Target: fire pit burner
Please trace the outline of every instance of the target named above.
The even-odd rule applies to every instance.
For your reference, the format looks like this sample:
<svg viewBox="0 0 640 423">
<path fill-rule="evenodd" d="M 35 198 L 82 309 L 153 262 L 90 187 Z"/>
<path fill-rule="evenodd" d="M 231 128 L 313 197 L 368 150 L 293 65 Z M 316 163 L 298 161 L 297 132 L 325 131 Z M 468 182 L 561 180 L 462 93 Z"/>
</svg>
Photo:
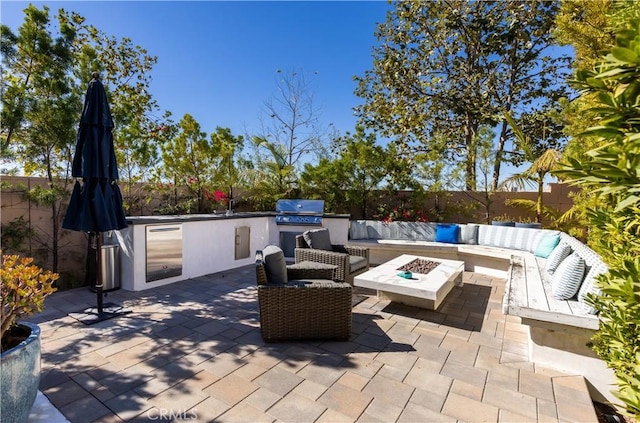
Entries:
<svg viewBox="0 0 640 423">
<path fill-rule="evenodd" d="M 398 268 L 397 270 L 404 271 L 409 271 L 413 273 L 428 274 L 432 270 L 436 268 L 441 263 L 434 261 L 422 259 L 416 259 Z"/>
</svg>

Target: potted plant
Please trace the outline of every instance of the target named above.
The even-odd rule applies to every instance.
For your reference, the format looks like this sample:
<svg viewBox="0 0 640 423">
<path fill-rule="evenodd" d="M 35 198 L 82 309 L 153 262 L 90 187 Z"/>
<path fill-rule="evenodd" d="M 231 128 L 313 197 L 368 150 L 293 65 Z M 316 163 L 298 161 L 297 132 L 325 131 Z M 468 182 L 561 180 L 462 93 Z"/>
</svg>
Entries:
<svg viewBox="0 0 640 423">
<path fill-rule="evenodd" d="M 518 227 L 528 228 L 541 229 L 542 226 L 541 223 L 533 221 L 530 217 L 526 217 L 524 218 L 520 218 L 518 222 L 515 223 L 515 226 Z"/>
<path fill-rule="evenodd" d="M 492 225 L 497 226 L 508 226 L 512 227 L 516 225 L 512 218 L 511 218 L 506 214 L 504 214 L 499 216 L 495 216 L 492 221 Z"/>
<path fill-rule="evenodd" d="M 2 389 L 0 397 L 0 413 L 3 421 L 21 423 L 26 421 L 37 394 L 40 376 L 40 331 L 38 326 L 32 323 L 18 321 L 21 318 L 43 310 L 45 298 L 56 290 L 52 285 L 59 275 L 42 269 L 32 264 L 33 259 L 21 257 L 17 255 L 3 255 L 0 271 L 1 280 L 0 291 L 0 338 L 1 342 L 0 363 L 0 385 Z"/>
</svg>

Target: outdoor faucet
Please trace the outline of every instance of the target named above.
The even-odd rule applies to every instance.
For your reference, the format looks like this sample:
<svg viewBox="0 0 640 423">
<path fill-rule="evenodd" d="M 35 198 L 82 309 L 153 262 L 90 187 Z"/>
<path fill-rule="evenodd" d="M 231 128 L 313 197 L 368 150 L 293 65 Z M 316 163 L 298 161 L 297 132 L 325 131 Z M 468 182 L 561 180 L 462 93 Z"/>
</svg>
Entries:
<svg viewBox="0 0 640 423">
<path fill-rule="evenodd" d="M 233 199 L 229 199 L 229 207 L 226 213 L 226 216 L 232 216 L 233 214 L 233 207 L 234 201 Z"/>
</svg>

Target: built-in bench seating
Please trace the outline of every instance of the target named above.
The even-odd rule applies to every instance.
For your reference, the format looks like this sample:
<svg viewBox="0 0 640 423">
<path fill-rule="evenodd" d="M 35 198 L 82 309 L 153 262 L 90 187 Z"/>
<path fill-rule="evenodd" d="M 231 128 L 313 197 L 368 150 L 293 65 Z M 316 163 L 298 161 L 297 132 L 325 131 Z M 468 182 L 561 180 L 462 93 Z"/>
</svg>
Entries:
<svg viewBox="0 0 640 423">
<path fill-rule="evenodd" d="M 529 326 L 529 361 L 584 375 L 594 387 L 594 397 L 610 401 L 614 399 L 610 392 L 615 383 L 612 372 L 588 345 L 600 322 L 594 310 L 585 300 L 588 293 L 598 293 L 594 282 L 597 275 L 607 271 L 607 267 L 595 252 L 575 238 L 558 231 L 476 224 L 460 225 L 461 231 L 456 243 L 436 242 L 437 224 L 417 222 L 385 222 L 364 220 L 351 222 L 349 245 L 369 247 L 371 265 L 380 264 L 402 254 L 410 254 L 465 261 L 465 270 L 506 278 L 503 308 L 504 314 L 521 317 L 522 323 Z M 534 254 L 542 239 L 555 234 L 560 235 L 560 243 L 565 243 L 585 261 L 584 279 L 577 295 L 567 300 L 557 300 L 552 294 L 552 277 L 546 270 L 546 259 Z"/>
</svg>

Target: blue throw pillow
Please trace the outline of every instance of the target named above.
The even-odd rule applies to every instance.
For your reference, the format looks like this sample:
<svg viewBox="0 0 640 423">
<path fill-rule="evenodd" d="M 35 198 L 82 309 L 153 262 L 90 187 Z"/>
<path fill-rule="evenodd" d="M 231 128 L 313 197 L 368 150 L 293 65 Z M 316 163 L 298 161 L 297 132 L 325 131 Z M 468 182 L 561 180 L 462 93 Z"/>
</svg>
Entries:
<svg viewBox="0 0 640 423">
<path fill-rule="evenodd" d="M 535 256 L 543 258 L 548 258 L 548 257 L 558 244 L 560 240 L 560 235 L 555 233 L 551 234 L 546 234 L 540 241 L 534 252 Z"/>
<path fill-rule="evenodd" d="M 437 224 L 436 231 L 436 236 L 435 241 L 438 242 L 451 243 L 455 244 L 458 243 L 460 228 L 457 224 Z"/>
</svg>

